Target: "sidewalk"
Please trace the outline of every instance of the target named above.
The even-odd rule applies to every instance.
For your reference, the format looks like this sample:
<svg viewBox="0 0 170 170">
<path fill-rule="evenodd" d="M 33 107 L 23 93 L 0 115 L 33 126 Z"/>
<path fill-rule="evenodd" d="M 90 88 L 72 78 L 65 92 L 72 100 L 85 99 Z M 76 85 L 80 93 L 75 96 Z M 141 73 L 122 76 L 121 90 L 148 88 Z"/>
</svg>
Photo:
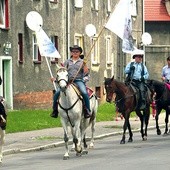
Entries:
<svg viewBox="0 0 170 170">
<path fill-rule="evenodd" d="M 64 145 L 63 136 L 63 129 L 61 128 L 51 128 L 49 129 L 39 130 L 24 132 L 6 134 L 4 147 L 3 148 L 3 155 L 7 155 L 15 153 L 24 152 L 28 152 L 46 149 L 50 148 Z M 110 136 L 121 134 L 122 134 L 122 128 L 124 121 L 119 118 L 118 122 L 114 120 L 113 121 L 101 122 L 97 122 L 95 128 L 95 140 Z M 136 122 L 135 118 L 131 118 L 130 121 L 132 130 L 135 132 L 135 131 L 139 131 L 140 126 L 140 122 L 139 118 Z M 156 136 L 155 118 L 154 120 L 151 114 L 148 129 L 155 129 L 155 134 Z M 164 127 L 164 121 L 165 115 L 163 112 L 159 117 L 159 123 L 160 127 Z M 91 134 L 90 130 L 92 129 L 88 128 L 87 131 L 87 137 L 89 138 Z M 70 142 L 71 144 L 71 140 L 70 138 Z M 70 137 L 71 139 L 71 134 Z"/>
</svg>

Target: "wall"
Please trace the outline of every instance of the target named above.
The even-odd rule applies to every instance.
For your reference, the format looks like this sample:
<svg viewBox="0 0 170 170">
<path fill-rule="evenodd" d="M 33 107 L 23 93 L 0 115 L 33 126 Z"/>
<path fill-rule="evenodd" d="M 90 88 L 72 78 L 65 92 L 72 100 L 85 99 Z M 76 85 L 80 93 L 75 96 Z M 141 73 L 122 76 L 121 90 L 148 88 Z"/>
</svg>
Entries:
<svg viewBox="0 0 170 170">
<path fill-rule="evenodd" d="M 170 32 L 170 26 L 169 22 L 146 22 L 145 27 L 146 32 L 150 33 L 152 37 L 152 44 L 146 47 L 146 65 L 149 71 L 150 77 L 150 79 L 154 79 L 162 81 L 161 80 L 161 75 L 162 67 L 167 64 L 166 59 L 170 54 Z"/>
</svg>

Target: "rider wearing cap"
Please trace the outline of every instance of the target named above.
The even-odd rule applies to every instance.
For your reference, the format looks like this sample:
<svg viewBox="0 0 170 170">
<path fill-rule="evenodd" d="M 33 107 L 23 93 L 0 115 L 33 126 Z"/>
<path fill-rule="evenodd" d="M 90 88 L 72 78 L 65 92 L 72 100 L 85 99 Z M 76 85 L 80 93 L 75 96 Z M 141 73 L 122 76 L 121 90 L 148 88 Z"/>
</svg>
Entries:
<svg viewBox="0 0 170 170">
<path fill-rule="evenodd" d="M 143 57 L 143 53 L 141 52 L 137 52 L 133 54 L 133 59 L 135 59 L 135 61 L 127 64 L 126 68 L 125 69 L 125 73 L 129 75 L 130 75 L 130 80 L 132 83 L 134 85 L 139 89 L 140 93 L 140 100 L 141 102 L 140 109 L 144 109 L 146 106 L 146 99 L 145 99 L 146 97 L 145 92 L 146 94 L 145 85 L 145 79 L 146 81 L 149 77 L 149 74 L 147 69 L 145 65 L 142 62 Z"/>
<path fill-rule="evenodd" d="M 170 56 L 168 57 L 167 58 L 167 65 L 162 68 L 162 80 L 165 82 L 170 83 Z"/>
<path fill-rule="evenodd" d="M 77 45 L 72 46 L 74 47 L 70 47 L 71 56 L 70 59 L 66 60 L 64 63 L 64 65 L 67 69 L 68 73 L 69 81 L 73 81 L 78 87 L 83 98 L 85 105 L 85 118 L 89 118 L 91 116 L 90 103 L 88 93 L 87 94 L 85 83 L 83 79 L 85 74 L 87 74 L 88 70 L 86 63 L 83 59 L 79 58 L 81 57 L 82 50 L 83 52 L 82 48 Z M 53 103 L 53 111 L 51 115 L 51 117 L 57 118 L 58 116 L 58 103 L 57 103 L 59 95 L 60 95 L 60 90 L 59 87 L 55 93 Z"/>
</svg>

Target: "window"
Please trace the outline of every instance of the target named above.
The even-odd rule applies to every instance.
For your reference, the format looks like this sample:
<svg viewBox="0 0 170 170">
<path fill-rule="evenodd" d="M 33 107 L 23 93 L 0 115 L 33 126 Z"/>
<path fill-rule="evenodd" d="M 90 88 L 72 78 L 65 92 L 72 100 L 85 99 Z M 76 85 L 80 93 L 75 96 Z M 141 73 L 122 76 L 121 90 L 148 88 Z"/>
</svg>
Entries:
<svg viewBox="0 0 170 170">
<path fill-rule="evenodd" d="M 9 28 L 9 20 L 8 5 L 8 0 L 0 0 L 0 28 L 5 28 L 3 29 Z"/>
<path fill-rule="evenodd" d="M 58 0 L 49 0 L 49 2 L 56 3 L 58 3 Z"/>
<path fill-rule="evenodd" d="M 94 37 L 92 40 L 92 44 L 93 48 L 91 52 L 91 57 L 93 66 L 94 65 L 98 65 L 99 63 L 99 47 L 97 39 L 97 37 Z"/>
<path fill-rule="evenodd" d="M 111 65 L 112 64 L 112 60 L 111 47 L 111 40 L 110 36 L 107 36 L 106 39 L 106 58 L 107 66 Z"/>
<path fill-rule="evenodd" d="M 98 99 L 99 98 L 100 100 L 101 96 L 101 87 L 95 87 L 95 93 Z"/>
<path fill-rule="evenodd" d="M 23 36 L 20 32 L 18 35 L 18 59 L 19 63 L 23 63 Z"/>
<path fill-rule="evenodd" d="M 111 1 L 109 0 L 107 0 L 107 10 L 110 14 L 111 10 Z"/>
<path fill-rule="evenodd" d="M 97 0 L 91 0 L 91 8 L 94 10 L 98 11 L 99 9 L 99 1 Z"/>
<path fill-rule="evenodd" d="M 51 40 L 57 50 L 58 50 L 58 36 L 51 36 Z M 51 59 L 51 63 L 54 64 L 58 62 L 58 58 L 49 58 Z"/>
<path fill-rule="evenodd" d="M 74 6 L 77 8 L 83 8 L 83 0 L 74 0 Z"/>
<path fill-rule="evenodd" d="M 33 34 L 33 62 L 36 63 L 41 63 L 41 56 L 39 52 L 37 41 L 36 36 L 37 35 Z"/>
<path fill-rule="evenodd" d="M 131 11 L 131 15 L 132 17 L 136 17 L 137 15 L 137 11 L 136 0 L 131 0 L 130 11 Z"/>
<path fill-rule="evenodd" d="M 79 46 L 83 49 L 83 38 L 82 34 L 75 34 L 74 41 L 74 45 L 78 45 Z"/>
</svg>

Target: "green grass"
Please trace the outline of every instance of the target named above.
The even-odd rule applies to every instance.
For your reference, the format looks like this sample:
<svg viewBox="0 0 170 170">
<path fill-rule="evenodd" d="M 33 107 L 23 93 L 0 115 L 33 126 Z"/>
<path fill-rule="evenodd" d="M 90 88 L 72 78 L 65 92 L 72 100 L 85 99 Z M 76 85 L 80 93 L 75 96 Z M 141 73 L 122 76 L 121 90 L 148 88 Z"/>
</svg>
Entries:
<svg viewBox="0 0 170 170">
<path fill-rule="evenodd" d="M 60 119 L 59 118 L 55 119 L 56 118 L 52 118 L 48 115 L 51 113 L 51 110 L 18 110 L 16 111 L 10 111 L 8 112 L 7 125 L 6 131 L 7 133 L 11 133 L 27 131 L 44 129 L 46 128 L 61 127 Z M 115 114 L 115 108 L 114 104 L 106 103 L 99 105 L 97 116 L 97 122 L 102 121 L 110 121 L 114 120 Z"/>
</svg>

